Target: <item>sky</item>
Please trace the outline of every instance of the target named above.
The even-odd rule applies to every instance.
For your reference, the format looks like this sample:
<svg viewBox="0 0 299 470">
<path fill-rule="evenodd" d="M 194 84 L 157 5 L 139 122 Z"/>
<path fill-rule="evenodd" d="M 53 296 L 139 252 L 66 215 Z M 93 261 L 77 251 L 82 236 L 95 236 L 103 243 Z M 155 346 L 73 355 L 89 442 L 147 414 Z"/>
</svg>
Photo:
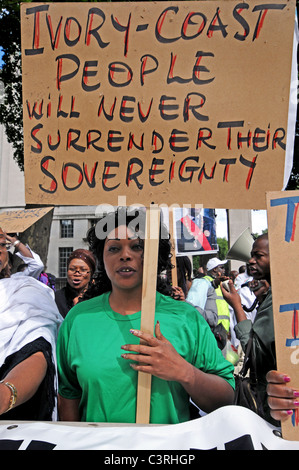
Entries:
<svg viewBox="0 0 299 470">
<path fill-rule="evenodd" d="M 256 233 L 261 234 L 263 230 L 267 229 L 267 210 L 251 210 L 252 218 L 252 233 Z M 227 229 L 226 210 L 224 209 L 216 209 L 216 229 L 217 237 L 224 238 L 228 237 L 227 233 Z"/>
</svg>

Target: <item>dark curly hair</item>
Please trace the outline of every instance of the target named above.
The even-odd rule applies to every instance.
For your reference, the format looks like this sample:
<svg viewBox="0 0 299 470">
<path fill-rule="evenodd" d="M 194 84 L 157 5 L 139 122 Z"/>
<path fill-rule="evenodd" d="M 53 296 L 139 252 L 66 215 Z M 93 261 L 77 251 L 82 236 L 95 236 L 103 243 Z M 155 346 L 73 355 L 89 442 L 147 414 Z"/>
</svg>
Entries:
<svg viewBox="0 0 299 470">
<path fill-rule="evenodd" d="M 8 251 L 7 253 L 8 255 L 7 263 L 2 268 L 0 272 L 0 279 L 2 279 L 10 277 L 10 273 L 13 262 L 13 257 L 12 253 Z"/>
<path fill-rule="evenodd" d="M 145 209 L 129 209 L 125 207 L 119 207 L 114 211 L 104 215 L 95 226 L 90 229 L 87 234 L 87 240 L 89 244 L 89 248 L 96 258 L 97 262 L 97 266 L 96 271 L 93 277 L 93 281 L 81 300 L 86 300 L 110 291 L 112 287 L 110 280 L 107 275 L 104 264 L 103 255 L 106 236 L 112 229 L 124 224 L 134 230 L 138 235 L 142 243 L 145 236 Z M 161 275 L 163 271 L 168 272 L 172 269 L 171 258 L 171 250 L 170 237 L 167 229 L 165 225 L 161 222 L 160 227 L 157 275 L 157 291 L 165 295 L 171 295 L 171 287 L 165 276 Z"/>
</svg>

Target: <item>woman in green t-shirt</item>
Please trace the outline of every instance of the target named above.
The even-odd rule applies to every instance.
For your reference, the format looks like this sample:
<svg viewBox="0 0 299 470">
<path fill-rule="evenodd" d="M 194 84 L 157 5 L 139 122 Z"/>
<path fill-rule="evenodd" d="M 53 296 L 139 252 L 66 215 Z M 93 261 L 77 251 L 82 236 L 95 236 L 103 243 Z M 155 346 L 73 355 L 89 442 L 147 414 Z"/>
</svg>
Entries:
<svg viewBox="0 0 299 470">
<path fill-rule="evenodd" d="M 87 234 L 90 246 L 98 261 L 98 272 L 95 281 L 82 301 L 69 312 L 60 329 L 57 348 L 59 379 L 59 418 L 64 421 L 135 422 L 137 381 L 138 371 L 149 373 L 152 377 L 150 423 L 178 423 L 189 419 L 189 397 L 203 411 L 210 412 L 221 406 L 232 404 L 234 392 L 233 366 L 224 359 L 206 322 L 193 306 L 185 302 L 178 302 L 169 295 L 171 291 L 160 276 L 161 272 L 170 268 L 170 246 L 169 235 L 165 236 L 163 223 L 160 230 L 157 285 L 154 335 L 143 333 L 140 328 L 142 292 L 144 223 L 145 215 L 142 210 L 131 214 L 124 207 L 107 216 Z"/>
</svg>

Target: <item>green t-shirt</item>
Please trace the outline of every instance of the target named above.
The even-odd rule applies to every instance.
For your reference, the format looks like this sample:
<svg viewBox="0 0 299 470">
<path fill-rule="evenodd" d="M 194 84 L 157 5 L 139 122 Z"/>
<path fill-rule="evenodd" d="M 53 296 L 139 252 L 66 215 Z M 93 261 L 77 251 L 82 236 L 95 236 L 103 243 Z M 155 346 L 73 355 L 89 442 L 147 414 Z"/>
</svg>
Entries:
<svg viewBox="0 0 299 470">
<path fill-rule="evenodd" d="M 141 312 L 125 316 L 114 312 L 109 306 L 109 292 L 100 296 L 80 303 L 71 309 L 61 326 L 58 337 L 57 350 L 57 357 L 59 377 L 59 392 L 62 397 L 70 399 L 80 399 L 79 411 L 82 421 L 93 422 L 107 422 L 134 423 L 136 414 L 137 372 L 130 367 L 130 360 L 122 358 L 122 344 L 139 344 L 139 339 L 130 333 L 130 329 L 140 329 Z M 159 320 L 162 335 L 170 341 L 179 354 L 196 367 L 206 372 L 219 375 L 229 382 L 234 388 L 233 366 L 225 360 L 207 323 L 193 306 L 185 302 L 181 302 L 157 293 L 156 302 L 155 322 Z M 153 376 L 152 381 L 150 422 L 157 424 L 173 424 L 189 420 L 189 398 L 183 387 L 177 382 L 163 380 Z"/>
</svg>

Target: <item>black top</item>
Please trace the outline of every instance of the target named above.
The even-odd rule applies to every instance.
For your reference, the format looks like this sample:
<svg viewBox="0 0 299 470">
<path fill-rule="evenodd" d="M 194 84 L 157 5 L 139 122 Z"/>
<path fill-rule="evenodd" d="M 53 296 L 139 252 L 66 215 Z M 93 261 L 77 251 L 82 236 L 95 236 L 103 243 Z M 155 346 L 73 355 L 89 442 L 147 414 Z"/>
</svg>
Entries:
<svg viewBox="0 0 299 470">
<path fill-rule="evenodd" d="M 78 296 L 78 291 L 70 286 L 68 283 L 66 286 L 59 290 L 55 292 L 55 301 L 59 311 L 61 315 L 65 318 L 68 312 L 73 306 L 73 299 Z"/>
<path fill-rule="evenodd" d="M 37 421 L 35 420 L 51 421 L 55 403 L 56 388 L 54 383 L 55 377 L 55 368 L 52 357 L 52 346 L 42 336 L 26 345 L 16 352 L 7 357 L 4 363 L 0 368 L 0 380 L 4 380 L 8 373 L 16 366 L 32 355 L 40 351 L 42 351 L 47 362 L 47 370 L 46 375 L 34 396 L 26 402 L 12 409 L 6 413 L 0 415 L 0 419 L 12 421 L 18 420 Z"/>
</svg>

